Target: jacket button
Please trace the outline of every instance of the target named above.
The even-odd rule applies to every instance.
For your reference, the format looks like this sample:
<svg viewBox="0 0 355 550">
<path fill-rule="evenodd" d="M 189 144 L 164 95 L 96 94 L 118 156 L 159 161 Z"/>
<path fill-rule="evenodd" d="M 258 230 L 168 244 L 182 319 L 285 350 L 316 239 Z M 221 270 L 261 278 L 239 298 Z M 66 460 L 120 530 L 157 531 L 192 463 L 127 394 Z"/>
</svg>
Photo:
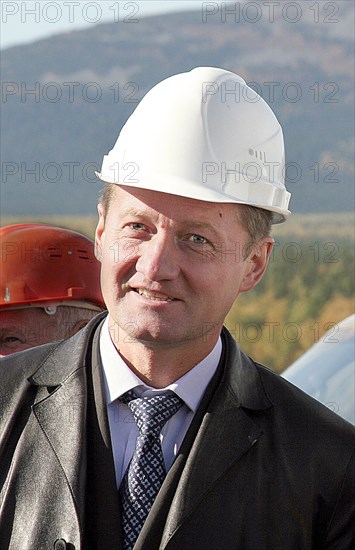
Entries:
<svg viewBox="0 0 355 550">
<path fill-rule="evenodd" d="M 54 550 L 67 550 L 68 547 L 66 541 L 63 539 L 57 539 L 54 544 Z"/>
</svg>

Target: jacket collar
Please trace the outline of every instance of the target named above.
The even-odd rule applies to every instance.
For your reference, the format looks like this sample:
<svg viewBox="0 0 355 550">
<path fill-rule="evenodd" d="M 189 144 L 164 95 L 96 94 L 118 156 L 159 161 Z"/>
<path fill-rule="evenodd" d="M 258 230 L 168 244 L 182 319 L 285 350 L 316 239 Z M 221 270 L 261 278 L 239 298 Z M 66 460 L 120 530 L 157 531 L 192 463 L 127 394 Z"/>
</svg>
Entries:
<svg viewBox="0 0 355 550">
<path fill-rule="evenodd" d="M 237 405 L 245 409 L 258 410 L 264 410 L 270 408 L 272 404 L 265 390 L 255 364 L 249 357 L 242 352 L 231 335 L 225 327 L 222 331 L 223 353 L 220 360 L 230 367 L 225 369 L 222 381 L 229 387 L 230 391 L 234 397 Z"/>
<path fill-rule="evenodd" d="M 29 379 L 32 384 L 39 386 L 55 387 L 60 385 L 72 374 L 78 369 L 85 365 L 88 349 L 94 339 L 99 337 L 96 329 L 100 323 L 106 316 L 108 312 L 103 312 L 94 317 L 84 328 L 72 337 L 68 339 L 49 346 L 49 353 L 45 358 L 39 367 Z"/>
<path fill-rule="evenodd" d="M 203 500 L 229 469 L 237 464 L 259 441 L 263 434 L 262 424 L 257 421 L 261 414 L 256 415 L 252 412 L 270 409 L 272 404 L 266 393 L 254 362 L 241 352 L 231 335 L 225 328 L 222 332 L 223 350 L 218 371 L 222 371 L 220 377 L 215 383 L 209 396 L 204 400 L 189 430 L 188 434 L 153 506 L 136 544 L 137 550 L 156 547 L 163 549 L 169 546 L 169 541 L 178 533 L 180 528 Z M 162 536 L 157 538 L 155 527 L 162 515 Z"/>
<path fill-rule="evenodd" d="M 34 385 L 52 387 L 58 386 L 76 370 L 85 364 L 88 348 L 94 338 L 99 338 L 97 327 L 106 316 L 108 312 L 103 312 L 94 317 L 84 328 L 71 338 L 60 342 L 50 349 L 49 353 L 35 373 L 29 379 Z M 246 409 L 259 410 L 267 409 L 272 406 L 264 388 L 254 362 L 241 351 L 227 329 L 223 328 L 221 336 L 223 347 L 221 362 L 230 365 L 234 365 L 238 367 L 225 369 L 223 381 L 230 389 L 236 400 L 236 404 Z M 71 360 L 67 361 L 69 356 Z"/>
<path fill-rule="evenodd" d="M 71 338 L 48 346 L 48 353 L 38 368 L 28 380 L 35 385 L 40 386 L 56 387 L 60 385 L 79 368 L 85 366 L 88 348 L 92 345 L 94 339 L 99 337 L 99 331 L 95 330 L 107 315 L 107 312 L 102 312 L 93 318 L 84 328 Z M 223 345 L 223 349 L 220 364 L 230 365 L 224 371 L 221 382 L 227 386 L 235 400 L 235 404 L 243 408 L 254 410 L 262 410 L 270 408 L 272 404 L 263 385 L 255 364 L 251 359 L 242 352 L 226 328 L 223 328 L 221 336 Z M 29 349 L 28 361 L 31 356 Z"/>
</svg>

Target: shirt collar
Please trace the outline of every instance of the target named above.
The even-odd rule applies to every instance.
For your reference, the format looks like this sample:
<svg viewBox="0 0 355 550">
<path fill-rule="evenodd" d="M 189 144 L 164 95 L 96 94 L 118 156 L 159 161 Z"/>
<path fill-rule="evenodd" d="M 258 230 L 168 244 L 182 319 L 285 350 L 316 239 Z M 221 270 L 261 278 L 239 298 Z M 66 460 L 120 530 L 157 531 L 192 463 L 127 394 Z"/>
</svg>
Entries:
<svg viewBox="0 0 355 550">
<path fill-rule="evenodd" d="M 108 321 L 108 316 L 102 327 L 100 338 L 100 352 L 104 375 L 105 384 L 106 400 L 107 404 L 111 403 L 128 391 L 132 389 L 137 388 L 140 394 L 148 390 L 151 394 L 165 392 L 163 391 L 170 390 L 180 397 L 191 410 L 195 412 L 209 383 L 213 376 L 217 368 L 220 358 L 222 350 L 221 338 L 219 338 L 215 346 L 208 356 L 207 356 L 191 370 L 179 379 L 166 387 L 158 390 L 147 385 L 135 374 L 130 369 L 117 351 L 110 337 Z"/>
</svg>

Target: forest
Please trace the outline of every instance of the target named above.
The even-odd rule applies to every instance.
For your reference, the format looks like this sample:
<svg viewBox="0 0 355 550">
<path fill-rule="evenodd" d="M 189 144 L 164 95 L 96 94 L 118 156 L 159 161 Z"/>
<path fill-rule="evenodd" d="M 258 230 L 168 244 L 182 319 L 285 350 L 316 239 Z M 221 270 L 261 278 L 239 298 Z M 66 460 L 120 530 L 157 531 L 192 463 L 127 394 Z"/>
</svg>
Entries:
<svg viewBox="0 0 355 550">
<path fill-rule="evenodd" d="M 274 248 L 265 277 L 252 292 L 240 295 L 226 320 L 226 324 L 244 351 L 260 362 L 279 372 L 283 370 L 335 325 L 334 334 L 336 334 L 336 324 L 354 312 L 353 292 L 354 270 L 354 233 L 352 216 L 343 214 L 327 215 L 300 215 L 290 219 L 287 223 L 275 228 L 273 235 L 275 242 Z"/>
</svg>

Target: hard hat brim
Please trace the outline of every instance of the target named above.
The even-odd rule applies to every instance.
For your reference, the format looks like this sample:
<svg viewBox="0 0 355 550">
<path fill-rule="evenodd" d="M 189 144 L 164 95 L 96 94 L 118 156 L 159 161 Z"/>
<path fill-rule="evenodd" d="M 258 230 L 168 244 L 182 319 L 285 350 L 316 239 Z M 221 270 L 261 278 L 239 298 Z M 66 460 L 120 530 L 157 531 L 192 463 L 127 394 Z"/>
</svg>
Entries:
<svg viewBox="0 0 355 550">
<path fill-rule="evenodd" d="M 243 204 L 266 210 L 273 213 L 272 224 L 284 223 L 290 214 L 290 212 L 287 207 L 290 199 L 290 193 L 284 188 L 278 188 L 263 181 L 262 185 L 248 181 L 241 173 L 239 176 L 239 192 L 242 188 L 244 192 L 243 198 L 236 198 L 228 194 L 228 179 L 220 192 L 214 188 L 192 181 L 177 177 L 170 176 L 168 179 L 164 177 L 154 176 L 154 191 L 175 195 L 207 202 Z M 96 176 L 104 182 L 118 185 L 122 187 L 129 187 L 141 189 L 152 190 L 152 183 L 151 178 L 140 177 L 136 182 L 130 181 L 118 182 L 102 171 L 101 173 L 95 172 Z M 264 196 L 264 201 L 261 205 L 260 196 L 261 191 Z"/>
</svg>

